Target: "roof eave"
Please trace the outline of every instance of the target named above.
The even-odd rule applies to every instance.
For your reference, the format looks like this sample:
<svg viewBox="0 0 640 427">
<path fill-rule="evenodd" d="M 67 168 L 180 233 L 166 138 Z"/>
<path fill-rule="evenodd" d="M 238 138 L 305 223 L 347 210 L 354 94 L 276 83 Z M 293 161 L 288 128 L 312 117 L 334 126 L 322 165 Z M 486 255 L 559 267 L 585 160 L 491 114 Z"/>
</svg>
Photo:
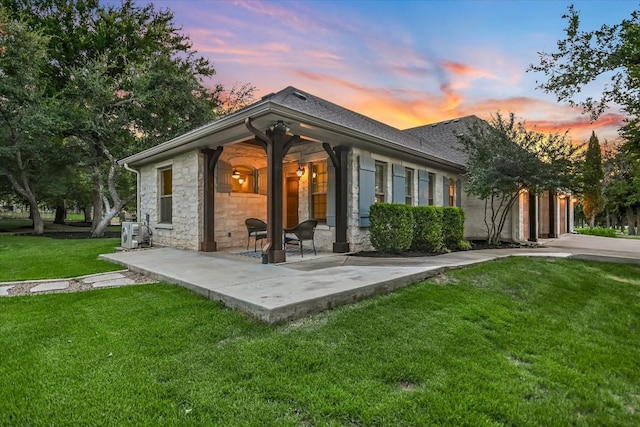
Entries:
<svg viewBox="0 0 640 427">
<path fill-rule="evenodd" d="M 394 142 L 378 136 L 352 129 L 346 126 L 305 113 L 267 99 L 254 105 L 195 129 L 161 144 L 122 159 L 117 162 L 122 165 L 137 166 L 152 162 L 162 157 L 167 157 L 168 153 L 177 154 L 198 148 L 193 143 L 209 136 L 240 125 L 244 126 L 244 122 L 247 117 L 255 118 L 264 116 L 268 114 L 273 114 L 286 121 L 290 120 L 312 126 L 341 136 L 354 145 L 367 145 L 371 144 L 389 150 L 398 151 L 416 157 L 456 170 L 463 170 L 464 166 Z M 247 137 L 251 133 L 247 131 Z"/>
</svg>

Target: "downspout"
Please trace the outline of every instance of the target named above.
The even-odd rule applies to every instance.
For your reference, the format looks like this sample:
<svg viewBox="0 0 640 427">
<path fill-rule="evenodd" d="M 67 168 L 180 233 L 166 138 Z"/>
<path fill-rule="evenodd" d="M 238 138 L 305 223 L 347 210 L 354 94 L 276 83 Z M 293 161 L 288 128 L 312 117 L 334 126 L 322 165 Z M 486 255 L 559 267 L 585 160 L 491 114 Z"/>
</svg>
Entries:
<svg viewBox="0 0 640 427">
<path fill-rule="evenodd" d="M 141 213 L 140 209 L 141 197 L 140 192 L 141 182 L 141 178 L 140 171 L 132 168 L 126 163 L 122 164 L 126 170 L 135 174 L 136 174 L 136 219 L 139 223 L 141 220 Z"/>
</svg>

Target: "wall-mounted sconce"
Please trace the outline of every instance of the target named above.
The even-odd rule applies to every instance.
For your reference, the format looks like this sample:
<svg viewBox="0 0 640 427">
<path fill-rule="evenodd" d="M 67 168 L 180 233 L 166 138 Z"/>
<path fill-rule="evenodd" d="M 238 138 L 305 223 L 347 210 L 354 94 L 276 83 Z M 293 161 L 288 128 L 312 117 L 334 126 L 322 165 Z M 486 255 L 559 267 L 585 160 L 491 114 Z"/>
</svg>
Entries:
<svg viewBox="0 0 640 427">
<path fill-rule="evenodd" d="M 245 182 L 245 178 L 241 176 L 240 176 L 238 180 L 239 184 L 243 184 Z"/>
<path fill-rule="evenodd" d="M 232 172 L 232 178 L 237 179 L 241 178 L 240 177 L 240 174 L 238 170 L 235 167 Z"/>
<path fill-rule="evenodd" d="M 304 175 L 305 171 L 305 170 L 300 163 L 296 171 L 296 175 L 300 178 Z"/>
</svg>

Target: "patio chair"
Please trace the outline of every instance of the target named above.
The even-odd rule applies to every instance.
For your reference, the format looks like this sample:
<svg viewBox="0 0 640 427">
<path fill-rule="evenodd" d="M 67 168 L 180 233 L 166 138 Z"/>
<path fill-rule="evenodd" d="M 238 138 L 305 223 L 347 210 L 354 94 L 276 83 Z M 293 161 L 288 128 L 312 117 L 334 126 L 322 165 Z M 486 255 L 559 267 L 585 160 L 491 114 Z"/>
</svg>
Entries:
<svg viewBox="0 0 640 427">
<path fill-rule="evenodd" d="M 285 228 L 284 231 L 285 232 L 284 239 L 285 245 L 291 243 L 297 243 L 300 247 L 301 257 L 303 257 L 303 246 L 302 242 L 305 240 L 311 240 L 313 245 L 314 255 L 316 255 L 316 250 L 314 240 L 314 235 L 315 229 L 318 223 L 318 220 L 306 220 L 291 228 Z"/>
<path fill-rule="evenodd" d="M 267 224 L 263 221 L 259 219 L 255 218 L 249 218 L 245 220 L 245 225 L 247 229 L 248 234 L 247 247 L 247 251 L 249 248 L 250 238 L 254 236 L 254 253 L 257 249 L 257 241 L 262 240 L 267 238 Z"/>
</svg>

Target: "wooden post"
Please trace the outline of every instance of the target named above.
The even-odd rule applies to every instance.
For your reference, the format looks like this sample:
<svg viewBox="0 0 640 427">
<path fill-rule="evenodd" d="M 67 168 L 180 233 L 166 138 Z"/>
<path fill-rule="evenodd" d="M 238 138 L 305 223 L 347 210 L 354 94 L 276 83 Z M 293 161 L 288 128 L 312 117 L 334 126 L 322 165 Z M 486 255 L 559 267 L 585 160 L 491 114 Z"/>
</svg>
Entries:
<svg viewBox="0 0 640 427">
<path fill-rule="evenodd" d="M 556 231 L 556 217 L 557 213 L 556 204 L 556 194 L 550 190 L 549 191 L 549 238 L 554 238 L 558 237 Z"/>
<path fill-rule="evenodd" d="M 347 215 L 348 173 L 348 148 L 343 146 L 333 148 L 327 143 L 322 143 L 323 148 L 327 153 L 335 169 L 335 207 L 336 211 L 335 236 L 336 241 L 333 244 L 333 253 L 342 253 L 349 252 L 349 244 L 347 241 Z"/>
<path fill-rule="evenodd" d="M 201 150 L 204 155 L 204 169 L 203 178 L 204 182 L 203 189 L 203 241 L 200 241 L 199 250 L 205 252 L 210 252 L 217 251 L 217 245 L 215 241 L 215 190 L 214 185 L 215 167 L 223 149 L 221 145 L 214 150 L 210 149 Z"/>
<path fill-rule="evenodd" d="M 538 196 L 530 192 L 529 195 L 529 241 L 536 242 L 538 241 L 538 214 L 537 210 Z"/>
</svg>

